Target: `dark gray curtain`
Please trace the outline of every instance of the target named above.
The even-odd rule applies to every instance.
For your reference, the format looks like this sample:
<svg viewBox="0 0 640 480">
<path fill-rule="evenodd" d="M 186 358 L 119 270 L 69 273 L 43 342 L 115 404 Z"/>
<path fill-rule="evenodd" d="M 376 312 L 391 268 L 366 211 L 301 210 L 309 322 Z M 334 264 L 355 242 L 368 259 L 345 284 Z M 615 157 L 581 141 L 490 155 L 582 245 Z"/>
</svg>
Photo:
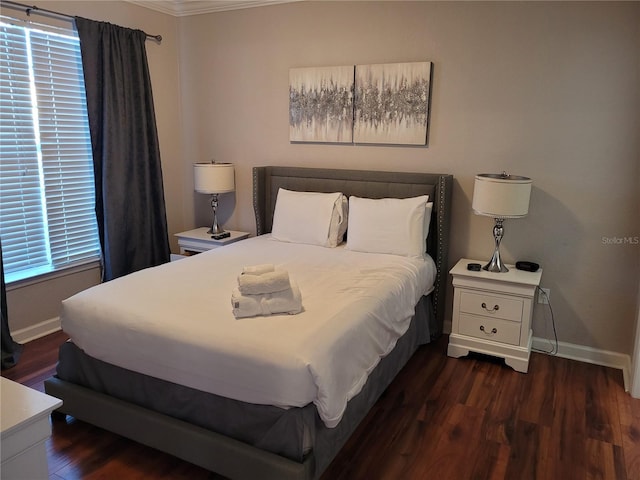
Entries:
<svg viewBox="0 0 640 480">
<path fill-rule="evenodd" d="M 162 175 L 153 99 L 145 46 L 146 34 L 139 30 L 134 30 L 107 23 L 76 17 L 76 25 L 80 41 L 95 173 L 96 211 L 104 264 L 103 280 L 109 280 L 148 267 L 168 262 L 170 258 Z"/>
<path fill-rule="evenodd" d="M 2 256 L 2 246 L 0 240 L 0 266 L 1 288 L 1 346 L 1 369 L 10 368 L 16 364 L 22 350 L 22 346 L 14 341 L 9 330 L 6 291 L 6 287 L 4 275 L 4 270 Z"/>
</svg>

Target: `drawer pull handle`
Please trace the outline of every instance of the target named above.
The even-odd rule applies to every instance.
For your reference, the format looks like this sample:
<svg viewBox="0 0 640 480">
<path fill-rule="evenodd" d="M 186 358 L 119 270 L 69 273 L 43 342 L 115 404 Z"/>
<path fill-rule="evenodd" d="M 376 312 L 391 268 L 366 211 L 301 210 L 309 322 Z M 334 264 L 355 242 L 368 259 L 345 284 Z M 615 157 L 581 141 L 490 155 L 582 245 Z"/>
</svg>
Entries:
<svg viewBox="0 0 640 480">
<path fill-rule="evenodd" d="M 482 306 L 482 308 L 489 312 L 499 311 L 499 305 L 494 305 L 492 309 L 488 309 L 486 303 L 483 302 L 481 306 Z"/>
<path fill-rule="evenodd" d="M 495 328 L 496 327 L 492 328 L 491 332 L 488 332 L 486 331 L 484 326 L 482 324 L 479 329 L 487 335 L 492 335 L 497 333 L 497 329 Z"/>
</svg>

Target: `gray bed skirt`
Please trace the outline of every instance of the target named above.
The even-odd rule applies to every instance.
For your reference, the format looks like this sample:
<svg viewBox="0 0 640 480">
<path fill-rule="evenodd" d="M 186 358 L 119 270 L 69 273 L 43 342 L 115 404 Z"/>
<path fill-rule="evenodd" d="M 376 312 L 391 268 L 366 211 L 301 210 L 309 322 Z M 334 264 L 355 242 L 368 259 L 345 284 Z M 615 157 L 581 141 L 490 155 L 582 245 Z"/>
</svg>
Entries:
<svg viewBox="0 0 640 480">
<path fill-rule="evenodd" d="M 334 428 L 326 428 L 312 404 L 299 408 L 282 409 L 278 407 L 250 404 L 210 394 L 114 366 L 88 356 L 70 341 L 61 346 L 56 376 L 45 382 L 45 392 L 64 400 L 59 411 L 135 440 L 231 478 L 245 478 L 312 479 L 320 476 L 373 405 L 420 345 L 429 343 L 431 337 L 429 328 L 433 315 L 430 297 L 423 297 L 416 307 L 416 312 L 409 329 L 398 341 L 394 350 L 380 361 L 360 393 L 350 400 L 341 422 Z"/>
</svg>

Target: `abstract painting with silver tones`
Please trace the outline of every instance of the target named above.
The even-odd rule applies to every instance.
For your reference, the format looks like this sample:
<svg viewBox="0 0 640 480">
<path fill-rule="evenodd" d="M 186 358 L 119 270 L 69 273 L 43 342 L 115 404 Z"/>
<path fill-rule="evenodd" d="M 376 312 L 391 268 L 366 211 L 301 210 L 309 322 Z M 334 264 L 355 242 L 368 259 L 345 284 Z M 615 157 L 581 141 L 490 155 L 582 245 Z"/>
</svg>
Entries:
<svg viewBox="0 0 640 480">
<path fill-rule="evenodd" d="M 357 65 L 355 72 L 355 96 L 354 143 L 375 144 L 426 145 L 429 109 L 430 82 L 432 62 L 412 62 L 408 63 Z"/>
<path fill-rule="evenodd" d="M 290 142 L 348 143 L 353 143 L 353 119 L 354 65 L 350 66 L 297 68 L 290 69 L 289 76 L 289 85 L 290 107 L 289 112 Z"/>
</svg>

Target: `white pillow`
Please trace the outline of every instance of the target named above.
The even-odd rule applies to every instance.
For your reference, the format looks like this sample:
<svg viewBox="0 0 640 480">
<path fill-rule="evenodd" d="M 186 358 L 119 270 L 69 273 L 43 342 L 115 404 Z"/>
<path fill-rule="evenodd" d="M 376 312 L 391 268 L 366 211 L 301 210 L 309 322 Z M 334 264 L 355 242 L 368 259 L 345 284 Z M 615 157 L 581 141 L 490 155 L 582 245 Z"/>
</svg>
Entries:
<svg viewBox="0 0 640 480">
<path fill-rule="evenodd" d="M 334 248 L 341 244 L 344 240 L 344 236 L 346 232 L 348 224 L 348 200 L 346 196 L 341 194 L 341 198 L 334 203 L 334 208 L 330 225 L 328 244 L 327 246 Z"/>
<path fill-rule="evenodd" d="M 342 228 L 342 223 L 346 223 L 346 215 L 342 210 L 343 201 L 341 192 L 331 193 L 305 192 L 292 191 L 280 188 L 277 196 L 272 229 L 272 238 L 280 241 L 327 246 L 337 246 L 340 229 Z M 334 221 L 334 216 L 338 218 Z"/>
<path fill-rule="evenodd" d="M 426 244 L 426 240 L 428 236 L 429 232 L 430 223 L 433 206 L 433 202 L 428 202 L 425 207 L 424 228 L 424 232 L 425 246 Z"/>
<path fill-rule="evenodd" d="M 383 253 L 414 257 L 421 257 L 425 255 L 426 245 L 427 223 L 430 218 L 430 212 L 425 223 L 428 195 L 402 199 L 391 198 L 377 199 L 360 198 L 352 196 L 349 200 L 349 210 L 347 244 L 347 249 L 357 251 L 372 253 Z"/>
</svg>

